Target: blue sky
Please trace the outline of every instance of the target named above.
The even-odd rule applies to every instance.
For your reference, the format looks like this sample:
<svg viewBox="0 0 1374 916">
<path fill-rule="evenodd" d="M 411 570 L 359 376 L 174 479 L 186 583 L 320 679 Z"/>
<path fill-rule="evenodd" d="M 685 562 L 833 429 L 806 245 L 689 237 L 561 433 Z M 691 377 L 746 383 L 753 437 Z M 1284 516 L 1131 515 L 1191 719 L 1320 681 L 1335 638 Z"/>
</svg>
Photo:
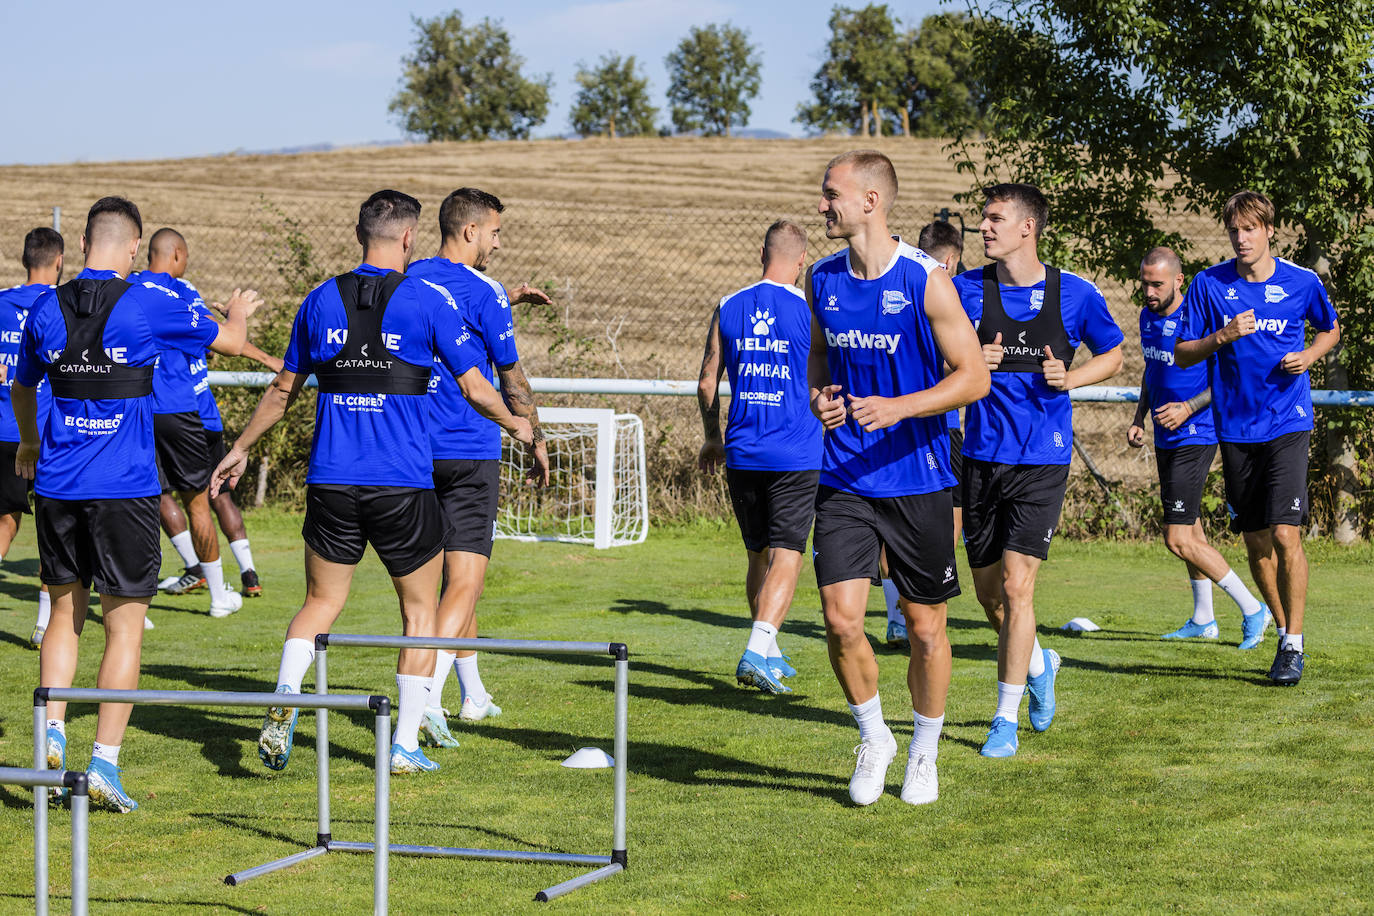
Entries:
<svg viewBox="0 0 1374 916">
<path fill-rule="evenodd" d="M 409 7 L 348 0 L 317 2 L 242 0 L 233 4 L 80 1 L 49 4 L 5 0 L 0 6 L 0 32 L 5 38 L 0 60 L 0 164 L 144 159 L 270 149 L 325 142 L 342 144 L 402 138 L 386 107 L 398 84 L 401 60 L 413 37 L 410 15 L 430 17 L 459 7 L 467 20 L 501 19 L 531 73 L 553 73 L 554 85 L 550 115 L 536 137 L 565 133 L 576 65 L 612 51 L 638 56 L 660 109 L 667 80 L 662 59 L 692 26 L 727 21 L 746 29 L 763 54 L 763 80 L 749 126 L 799 134 L 793 116 L 821 59 L 832 3 L 815 0 L 657 0 L 413 2 Z M 887 4 L 896 16 L 913 24 L 941 7 L 939 0 L 896 0 Z"/>
</svg>

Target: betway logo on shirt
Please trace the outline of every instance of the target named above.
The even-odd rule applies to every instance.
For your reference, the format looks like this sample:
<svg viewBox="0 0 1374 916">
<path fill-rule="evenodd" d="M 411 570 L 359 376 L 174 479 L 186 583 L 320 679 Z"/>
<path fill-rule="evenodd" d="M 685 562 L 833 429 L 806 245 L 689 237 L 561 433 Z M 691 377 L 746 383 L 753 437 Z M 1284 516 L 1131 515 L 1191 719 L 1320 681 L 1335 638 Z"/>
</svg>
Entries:
<svg viewBox="0 0 1374 916">
<path fill-rule="evenodd" d="M 843 331 L 836 333 L 828 329 L 824 332 L 829 346 L 842 349 L 855 349 L 882 350 L 891 355 L 895 353 L 901 338 L 900 334 L 869 333 L 856 330 Z"/>
<path fill-rule="evenodd" d="M 1276 334 L 1283 334 L 1290 319 L 1266 318 L 1255 318 L 1256 331 L 1267 331 Z M 1232 321 L 1233 316 L 1223 313 L 1222 322 L 1223 327 Z"/>
<path fill-rule="evenodd" d="M 1153 360 L 1171 366 L 1175 364 L 1175 357 L 1173 352 L 1152 346 L 1147 346 L 1143 348 L 1143 355 L 1146 360 Z"/>
</svg>

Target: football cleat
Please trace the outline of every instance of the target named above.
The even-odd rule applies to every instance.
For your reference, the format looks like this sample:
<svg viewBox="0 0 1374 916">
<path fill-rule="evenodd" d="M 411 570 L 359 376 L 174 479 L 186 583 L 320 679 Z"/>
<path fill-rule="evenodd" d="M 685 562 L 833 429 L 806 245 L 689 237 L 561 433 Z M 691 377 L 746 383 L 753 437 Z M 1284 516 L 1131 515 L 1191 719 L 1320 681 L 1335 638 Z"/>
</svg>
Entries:
<svg viewBox="0 0 1374 916">
<path fill-rule="evenodd" d="M 31 648 L 36 649 L 41 648 L 41 644 L 45 633 L 45 627 L 36 625 L 31 634 L 29 643 Z"/>
<path fill-rule="evenodd" d="M 1296 685 L 1300 680 L 1303 673 L 1305 656 L 1300 650 L 1294 649 L 1282 648 L 1278 652 L 1270 677 L 1276 685 L 1287 686 Z"/>
<path fill-rule="evenodd" d="M 426 772 L 437 772 L 440 768 L 439 764 L 427 758 L 419 748 L 413 751 L 407 751 L 401 748 L 399 744 L 393 743 L 391 747 L 390 770 L 391 774 L 396 775 Z"/>
<path fill-rule="evenodd" d="M 1014 756 L 1018 748 L 1017 724 L 1002 717 L 994 717 L 985 742 L 979 753 L 984 757 L 1002 758 Z"/>
<path fill-rule="evenodd" d="M 477 703 L 471 696 L 463 698 L 459 714 L 460 721 L 475 722 L 490 717 L 496 717 L 501 715 L 502 709 L 494 703 L 491 696 L 487 695 L 481 704 Z"/>
<path fill-rule="evenodd" d="M 938 799 L 938 777 L 935 762 L 925 755 L 921 754 L 908 759 L 903 786 L 900 797 L 904 802 L 914 805 L 928 804 Z"/>
<path fill-rule="evenodd" d="M 1204 625 L 1198 624 L 1189 619 L 1182 627 L 1161 637 L 1163 639 L 1219 639 L 1219 629 L 1217 623 L 1213 621 Z"/>
<path fill-rule="evenodd" d="M 62 731 L 56 728 L 48 727 L 46 731 L 46 768 L 52 770 L 64 770 L 65 766 L 66 737 Z M 65 787 L 50 787 L 47 794 L 49 798 L 61 802 L 69 797 L 70 790 Z"/>
<path fill-rule="evenodd" d="M 167 593 L 175 595 L 182 595 L 191 593 L 207 587 L 207 583 L 198 564 L 198 566 L 185 571 L 171 586 L 164 589 Z"/>
<path fill-rule="evenodd" d="M 209 610 L 209 615 L 213 618 L 223 618 L 233 614 L 242 608 L 243 598 L 239 593 L 227 590 L 223 604 L 212 601 Z"/>
<path fill-rule="evenodd" d="M 272 707 L 267 710 L 258 744 L 258 753 L 264 765 L 270 769 L 279 771 L 285 768 L 291 753 L 294 733 L 299 709 L 287 707 Z M 293 693 L 288 685 L 279 685 L 275 693 Z"/>
<path fill-rule="evenodd" d="M 89 799 L 92 806 L 121 813 L 127 813 L 137 809 L 139 805 L 125 792 L 120 779 L 121 768 L 95 757 L 91 762 L 87 770 Z"/>
<path fill-rule="evenodd" d="M 880 798 L 884 790 L 887 771 L 898 749 L 897 744 L 890 730 L 885 728 L 884 733 L 877 742 L 864 742 L 854 748 L 854 752 L 857 758 L 854 772 L 849 784 L 849 793 L 852 801 L 857 805 L 864 806 L 872 804 Z"/>
<path fill-rule="evenodd" d="M 1033 729 L 1039 733 L 1048 729 L 1053 721 L 1056 709 L 1055 687 L 1057 678 L 1057 673 L 1061 666 L 1061 658 L 1055 650 L 1043 648 L 1045 669 L 1039 677 L 1028 677 L 1027 684 L 1029 718 Z"/>
<path fill-rule="evenodd" d="M 771 656 L 767 658 L 767 665 L 776 677 L 780 679 L 785 678 L 790 678 L 796 676 L 797 672 L 790 664 L 790 657 L 785 655 Z"/>
<path fill-rule="evenodd" d="M 182 575 L 173 575 L 160 580 L 157 585 L 157 591 L 166 592 L 176 585 L 180 579 Z"/>
<path fill-rule="evenodd" d="M 262 588 L 259 579 L 255 570 L 250 569 L 242 572 L 241 577 L 242 594 L 246 598 L 254 598 L 261 597 L 262 593 Z"/>
<path fill-rule="evenodd" d="M 1266 631 L 1273 617 L 1267 606 L 1261 603 L 1260 610 L 1252 614 L 1243 614 L 1242 626 L 1243 638 L 1238 648 L 1242 650 L 1248 650 L 1257 647 L 1263 640 Z"/>
<path fill-rule="evenodd" d="M 421 720 L 419 731 L 420 745 L 425 746 L 444 748 L 454 748 L 459 747 L 459 742 L 451 733 L 446 722 L 447 710 L 442 708 L 426 707 Z"/>
<path fill-rule="evenodd" d="M 910 646 L 909 636 L 905 623 L 900 621 L 889 620 L 887 625 L 886 638 L 886 645 L 891 648 L 906 649 Z"/>
<path fill-rule="evenodd" d="M 757 653 L 746 651 L 738 663 L 736 673 L 737 682 L 746 686 L 754 686 L 765 692 L 775 694 L 784 694 L 792 692 L 791 688 L 781 682 L 780 678 L 769 665 L 769 661 Z"/>
</svg>

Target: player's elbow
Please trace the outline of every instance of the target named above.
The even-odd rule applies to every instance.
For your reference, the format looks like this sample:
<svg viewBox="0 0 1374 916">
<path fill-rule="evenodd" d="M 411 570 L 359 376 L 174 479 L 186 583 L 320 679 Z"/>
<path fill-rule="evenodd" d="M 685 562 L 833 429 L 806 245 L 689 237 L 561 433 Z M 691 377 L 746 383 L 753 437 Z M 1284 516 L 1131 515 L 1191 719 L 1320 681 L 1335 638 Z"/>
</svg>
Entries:
<svg viewBox="0 0 1374 916">
<path fill-rule="evenodd" d="M 1120 372 L 1123 366 L 1123 359 L 1122 346 L 1118 345 L 1102 355 L 1102 380 L 1104 381 L 1114 376 Z"/>
</svg>

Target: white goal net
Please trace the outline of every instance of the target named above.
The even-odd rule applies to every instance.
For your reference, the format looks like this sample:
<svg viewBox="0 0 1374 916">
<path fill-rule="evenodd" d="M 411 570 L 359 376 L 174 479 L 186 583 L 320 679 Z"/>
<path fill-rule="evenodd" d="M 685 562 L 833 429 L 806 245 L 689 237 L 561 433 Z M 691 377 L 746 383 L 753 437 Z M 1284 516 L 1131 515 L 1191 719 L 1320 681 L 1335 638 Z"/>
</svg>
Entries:
<svg viewBox="0 0 1374 916">
<path fill-rule="evenodd" d="M 530 460 L 524 447 L 503 435 L 501 495 L 496 525 L 496 537 L 530 541 L 544 540 L 592 544 L 598 549 L 642 542 L 647 537 L 648 516 L 643 427 L 638 415 L 616 413 L 611 409 L 540 408 L 540 416 L 550 459 L 550 486 L 538 489 L 523 482 Z"/>
</svg>

